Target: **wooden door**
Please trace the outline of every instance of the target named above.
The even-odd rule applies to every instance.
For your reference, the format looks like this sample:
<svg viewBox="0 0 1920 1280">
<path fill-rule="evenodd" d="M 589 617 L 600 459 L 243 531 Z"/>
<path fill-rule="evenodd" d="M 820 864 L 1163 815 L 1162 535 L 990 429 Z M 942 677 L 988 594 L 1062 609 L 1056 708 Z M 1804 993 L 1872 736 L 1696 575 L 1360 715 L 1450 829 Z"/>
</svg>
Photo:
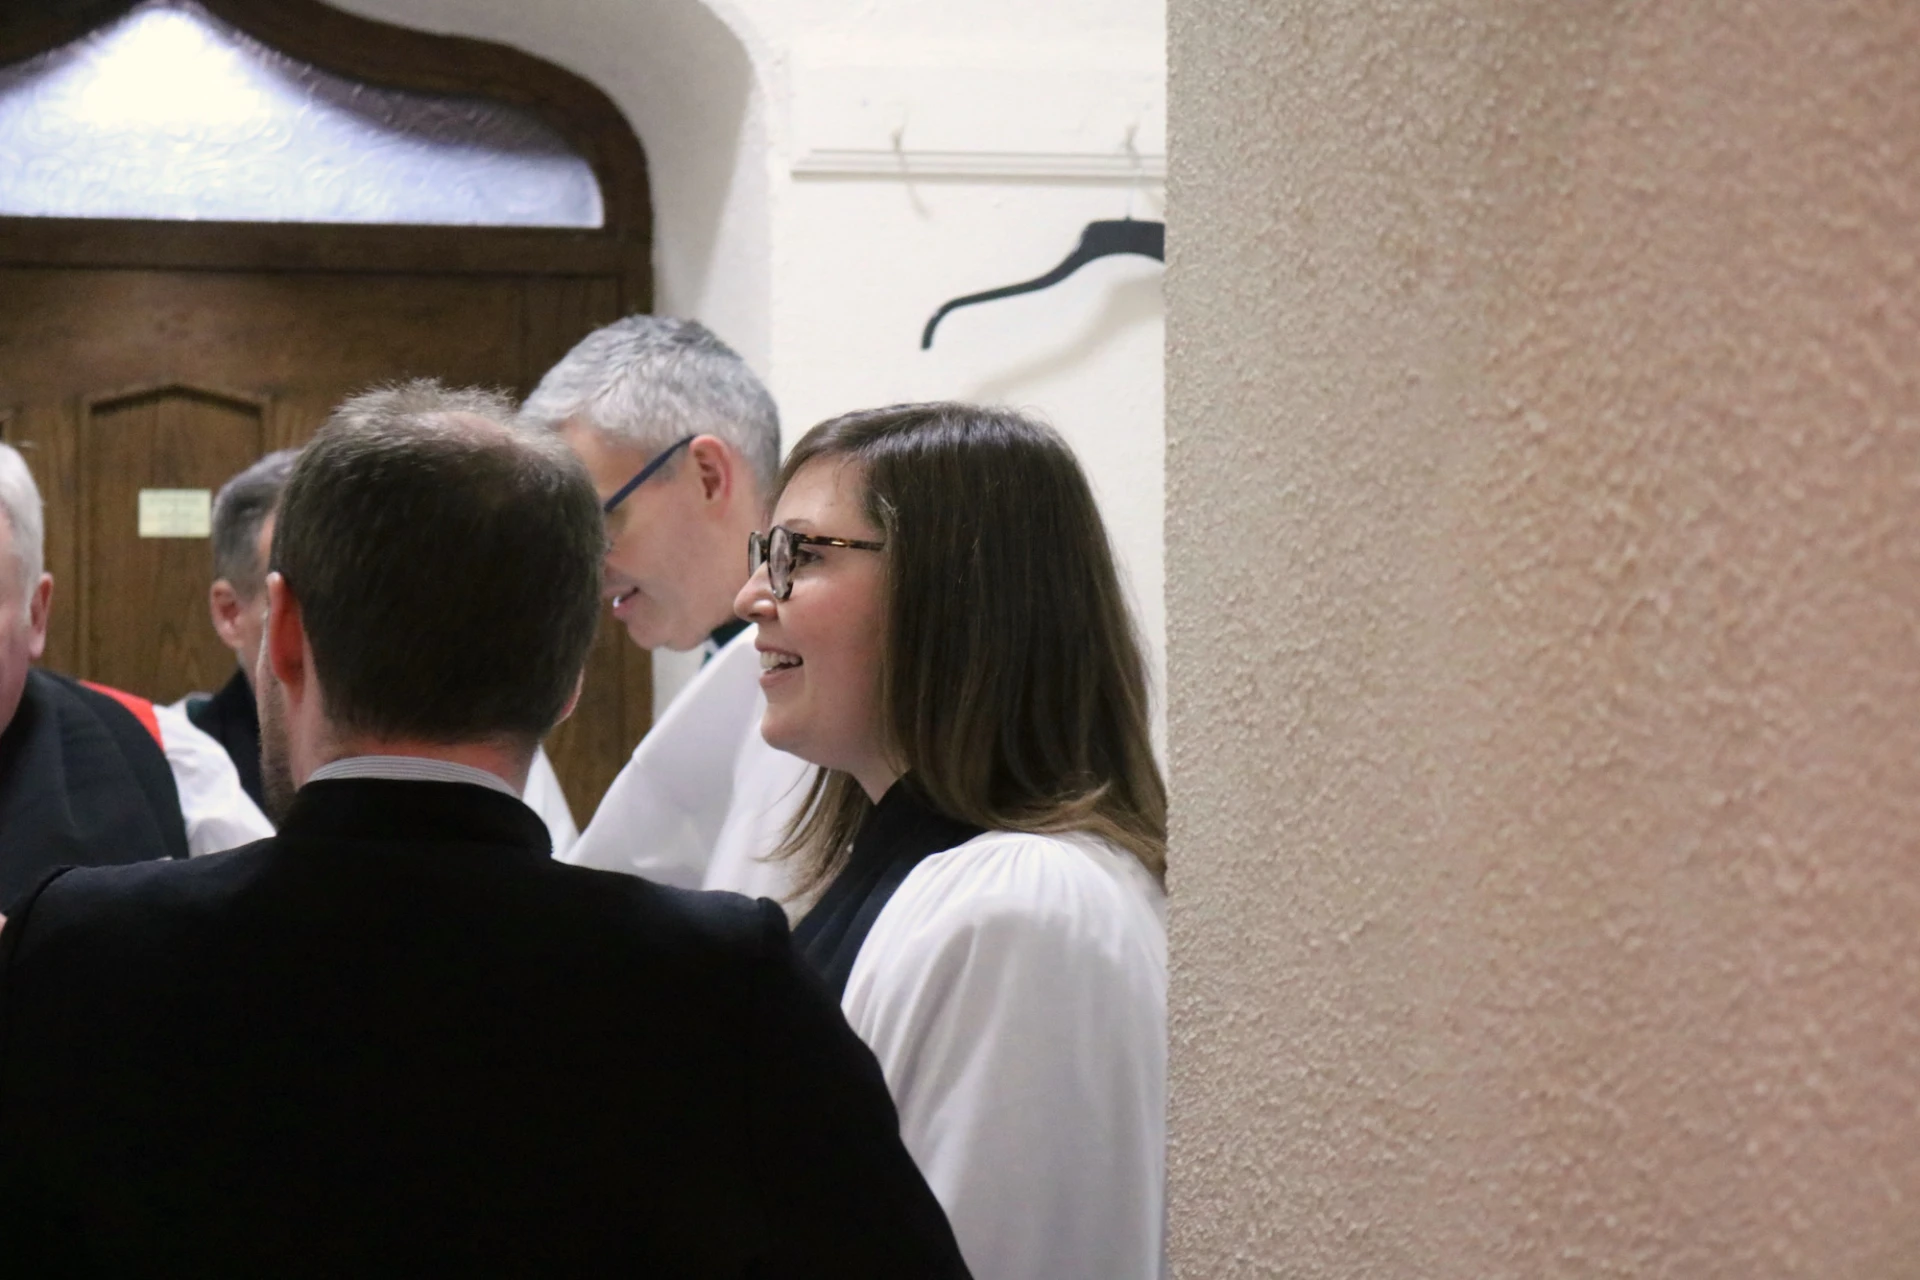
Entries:
<svg viewBox="0 0 1920 1280">
<path fill-rule="evenodd" d="M 211 494 L 223 478 L 247 466 L 267 449 L 264 398 L 175 384 L 78 399 L 77 486 L 72 518 L 81 569 L 70 581 L 66 612 L 79 623 L 65 632 L 73 658 L 67 666 L 101 682 L 170 703 L 192 690 L 216 691 L 230 675 L 234 657 L 211 631 L 204 608 L 197 608 L 191 587 L 210 576 L 206 524 Z M 187 520 L 178 518 L 176 497 L 185 499 Z"/>
<path fill-rule="evenodd" d="M 57 579 L 46 665 L 164 701 L 221 685 L 233 666 L 206 619 L 211 547 L 176 522 L 171 535 L 142 536 L 139 515 L 214 489 L 263 452 L 304 442 L 344 396 L 377 383 L 416 377 L 499 388 L 518 398 L 582 335 L 649 302 L 646 178 L 638 145 L 612 105 L 586 82 L 509 49 L 388 28 L 303 0 L 203 0 L 216 15 L 296 57 L 386 85 L 491 94 L 540 113 L 589 159 L 601 184 L 607 223 L 598 231 L 0 217 L 0 435 L 23 450 L 47 501 L 47 566 Z M 651 719 L 650 662 L 607 617 L 595 642 L 580 709 L 547 743 L 576 815 L 583 824 Z M 125 0 L 68 1 L 0 9 L 0 66 L 58 46 L 124 11 Z"/>
</svg>

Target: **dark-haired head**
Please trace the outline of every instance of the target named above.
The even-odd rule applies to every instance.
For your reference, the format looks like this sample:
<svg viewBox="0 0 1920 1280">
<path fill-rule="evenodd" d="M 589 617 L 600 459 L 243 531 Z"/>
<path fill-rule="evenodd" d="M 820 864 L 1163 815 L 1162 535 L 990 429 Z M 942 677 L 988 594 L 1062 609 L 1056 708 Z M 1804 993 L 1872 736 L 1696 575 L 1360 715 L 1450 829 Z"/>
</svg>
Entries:
<svg viewBox="0 0 1920 1280">
<path fill-rule="evenodd" d="M 209 589 L 210 620 L 223 643 L 233 650 L 249 683 L 254 679 L 265 621 L 265 586 L 274 511 L 298 453 L 289 448 L 266 455 L 229 480 L 219 491 L 212 505 L 211 529 L 214 577 Z"/>
<path fill-rule="evenodd" d="M 367 392 L 342 404 L 301 453 L 282 494 L 272 542 L 271 563 L 298 604 L 329 721 L 341 735 L 445 744 L 488 740 L 531 750 L 561 717 L 576 689 L 596 624 L 604 525 L 592 485 L 570 450 L 548 434 L 512 428 L 512 404 L 486 391 L 447 389 L 425 381 Z"/>
<path fill-rule="evenodd" d="M 849 524 L 859 528 L 800 528 L 800 532 L 880 544 L 882 551 L 821 545 L 794 572 L 792 597 L 775 602 L 764 569 L 741 591 L 740 612 L 762 625 L 762 647 L 798 646 L 773 660 L 797 662 L 790 699 L 769 683 L 768 741 L 826 766 L 786 848 L 801 860 L 802 892 L 830 880 L 872 800 L 875 784 L 905 774 L 930 803 L 951 816 L 991 830 L 1088 831 L 1132 852 L 1157 876 L 1164 873 L 1166 798 L 1150 739 L 1147 675 L 1143 654 L 1102 520 L 1083 471 L 1057 432 L 1018 413 L 959 404 L 921 404 L 855 413 L 822 423 L 795 445 L 778 479 L 774 523 L 787 524 L 802 504 L 815 510 L 797 525 Z M 874 609 L 865 655 L 858 625 L 844 625 L 870 595 Z M 831 612 L 809 617 L 809 589 L 832 601 Z M 863 732 L 874 754 L 847 753 Z"/>
<path fill-rule="evenodd" d="M 258 538 L 272 515 L 298 455 L 298 450 L 284 449 L 267 454 L 227 481 L 212 503 L 211 534 L 214 579 L 226 581 L 241 600 L 251 602 L 260 599 L 268 566 L 257 548 Z"/>
</svg>

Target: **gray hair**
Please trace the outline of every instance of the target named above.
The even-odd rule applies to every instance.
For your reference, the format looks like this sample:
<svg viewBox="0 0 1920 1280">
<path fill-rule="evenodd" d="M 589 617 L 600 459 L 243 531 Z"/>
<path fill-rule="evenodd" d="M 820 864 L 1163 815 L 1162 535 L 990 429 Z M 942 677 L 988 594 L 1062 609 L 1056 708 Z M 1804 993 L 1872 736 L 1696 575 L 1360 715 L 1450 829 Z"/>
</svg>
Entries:
<svg viewBox="0 0 1920 1280">
<path fill-rule="evenodd" d="M 637 314 L 600 328 L 583 339 L 545 375 L 520 409 L 523 423 L 553 431 L 572 421 L 581 421 L 605 435 L 652 454 L 689 435 L 710 434 L 729 444 L 748 462 L 763 497 L 771 492 L 780 457 L 778 411 L 769 393 L 738 354 L 697 321 Z"/>
<path fill-rule="evenodd" d="M 512 398 L 504 391 L 479 387 L 448 387 L 431 378 L 417 378 L 366 389 L 338 405 L 328 420 L 328 425 L 338 424 L 337 430 L 371 433 L 393 430 L 411 421 L 461 415 L 477 416 L 511 430 L 518 426 Z"/>
<path fill-rule="evenodd" d="M 285 449 L 268 454 L 230 479 L 219 491 L 213 503 L 211 521 L 213 567 L 215 579 L 225 579 L 244 600 L 256 599 L 265 582 L 266 565 L 259 555 L 256 543 L 262 526 L 275 509 L 299 450 Z"/>
<path fill-rule="evenodd" d="M 10 527 L 13 553 L 21 573 L 25 595 L 29 600 L 43 572 L 44 562 L 44 515 L 41 495 L 23 457 L 13 446 L 0 441 L 0 511 Z"/>
</svg>

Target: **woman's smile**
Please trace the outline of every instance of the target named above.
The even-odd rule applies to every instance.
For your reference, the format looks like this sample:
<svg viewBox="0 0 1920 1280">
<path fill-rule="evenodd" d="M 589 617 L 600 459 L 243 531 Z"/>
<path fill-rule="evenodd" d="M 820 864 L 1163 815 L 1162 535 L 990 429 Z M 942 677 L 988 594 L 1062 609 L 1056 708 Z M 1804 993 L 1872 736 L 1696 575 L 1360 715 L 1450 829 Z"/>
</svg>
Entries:
<svg viewBox="0 0 1920 1280">
<path fill-rule="evenodd" d="M 764 689 L 772 689 L 780 684 L 783 676 L 787 676 L 803 665 L 803 660 L 797 654 L 762 645 L 757 645 L 761 659 L 762 675 L 759 681 Z"/>
</svg>

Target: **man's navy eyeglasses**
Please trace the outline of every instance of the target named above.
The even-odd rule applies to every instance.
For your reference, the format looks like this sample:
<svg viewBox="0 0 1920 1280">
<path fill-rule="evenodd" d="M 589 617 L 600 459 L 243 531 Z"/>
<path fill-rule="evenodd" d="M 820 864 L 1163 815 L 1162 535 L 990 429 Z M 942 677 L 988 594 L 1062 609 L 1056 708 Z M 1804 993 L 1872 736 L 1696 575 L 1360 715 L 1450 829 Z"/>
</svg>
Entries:
<svg viewBox="0 0 1920 1280">
<path fill-rule="evenodd" d="M 690 435 L 679 440 L 654 457 L 630 480 L 604 502 L 603 513 L 609 514 L 635 490 L 671 459 L 673 455 L 696 438 Z"/>
</svg>

